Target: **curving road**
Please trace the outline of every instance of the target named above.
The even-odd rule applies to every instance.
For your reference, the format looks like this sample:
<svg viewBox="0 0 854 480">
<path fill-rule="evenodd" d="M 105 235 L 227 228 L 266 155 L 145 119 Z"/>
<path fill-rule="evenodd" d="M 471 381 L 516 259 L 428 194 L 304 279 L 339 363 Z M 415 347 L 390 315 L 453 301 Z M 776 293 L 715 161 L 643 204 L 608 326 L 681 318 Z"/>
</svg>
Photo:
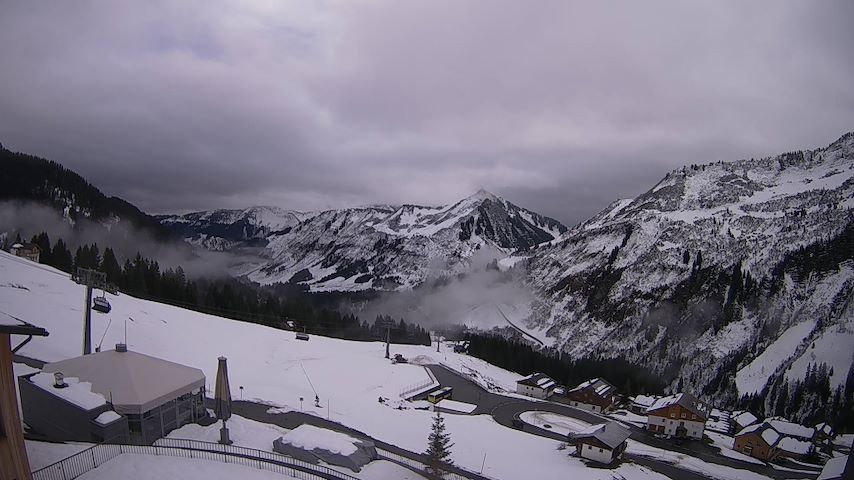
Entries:
<svg viewBox="0 0 854 480">
<path fill-rule="evenodd" d="M 442 386 L 453 386 L 453 400 L 478 405 L 472 414 L 487 414 L 492 416 L 495 421 L 509 428 L 515 428 L 513 420 L 518 420 L 521 413 L 529 411 L 544 411 L 560 414 L 589 423 L 601 423 L 612 419 L 556 402 L 521 399 L 497 394 L 486 390 L 468 378 L 441 365 L 427 365 Z M 790 479 L 815 479 L 817 474 L 777 470 L 768 466 L 744 462 L 719 455 L 719 449 L 700 442 L 688 442 L 678 445 L 669 440 L 656 437 L 643 428 L 628 424 L 631 431 L 631 439 L 653 447 L 692 456 L 709 463 L 750 471 L 779 480 Z M 624 457 L 669 477 L 687 480 L 706 480 L 706 477 L 695 472 L 682 469 L 672 464 L 642 456 L 625 454 Z M 551 431 L 527 424 L 523 424 L 521 431 L 565 442 L 566 437 Z M 426 394 L 415 397 L 424 398 Z"/>
</svg>

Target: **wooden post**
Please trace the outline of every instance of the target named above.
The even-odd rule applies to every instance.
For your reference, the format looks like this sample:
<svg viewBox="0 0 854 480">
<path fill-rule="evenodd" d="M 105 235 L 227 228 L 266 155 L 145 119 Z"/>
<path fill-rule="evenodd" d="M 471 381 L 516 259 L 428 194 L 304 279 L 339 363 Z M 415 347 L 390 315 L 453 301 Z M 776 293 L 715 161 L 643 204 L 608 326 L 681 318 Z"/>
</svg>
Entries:
<svg viewBox="0 0 854 480">
<path fill-rule="evenodd" d="M 23 437 L 22 423 L 19 415 L 17 395 L 16 394 L 17 388 L 12 367 L 11 339 L 9 334 L 0 333 L 0 478 L 5 479 L 28 480 L 32 479 Z"/>
</svg>

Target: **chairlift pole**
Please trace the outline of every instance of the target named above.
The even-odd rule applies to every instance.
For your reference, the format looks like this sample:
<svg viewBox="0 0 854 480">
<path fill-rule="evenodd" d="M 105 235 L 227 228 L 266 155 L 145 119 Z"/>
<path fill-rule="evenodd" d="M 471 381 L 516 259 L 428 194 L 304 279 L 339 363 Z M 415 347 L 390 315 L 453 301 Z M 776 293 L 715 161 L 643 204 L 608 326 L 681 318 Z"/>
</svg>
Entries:
<svg viewBox="0 0 854 480">
<path fill-rule="evenodd" d="M 83 350 L 84 355 L 91 354 L 91 322 L 92 292 L 95 287 L 111 293 L 116 294 L 117 290 L 116 287 L 106 282 L 106 273 L 95 270 L 86 268 L 78 267 L 72 278 L 76 283 L 86 286 L 85 296 L 84 315 Z"/>
</svg>

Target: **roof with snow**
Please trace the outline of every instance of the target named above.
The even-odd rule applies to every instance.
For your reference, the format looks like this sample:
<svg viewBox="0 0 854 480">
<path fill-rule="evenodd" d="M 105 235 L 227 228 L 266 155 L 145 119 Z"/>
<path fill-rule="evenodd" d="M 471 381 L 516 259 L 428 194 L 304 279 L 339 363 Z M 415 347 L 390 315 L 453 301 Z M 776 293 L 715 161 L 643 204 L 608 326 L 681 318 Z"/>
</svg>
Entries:
<svg viewBox="0 0 854 480">
<path fill-rule="evenodd" d="M 628 439 L 631 433 L 629 429 L 615 422 L 610 422 L 602 424 L 595 425 L 570 435 L 574 440 L 582 440 L 586 438 L 595 438 L 611 448 L 615 449 Z"/>
<path fill-rule="evenodd" d="M 816 480 L 831 480 L 842 479 L 847 465 L 849 462 L 849 456 L 840 456 L 838 457 L 834 457 L 828 460 Z"/>
<path fill-rule="evenodd" d="M 746 411 L 742 411 L 732 416 L 731 419 L 741 426 L 744 427 L 754 424 L 758 422 L 758 418 L 751 413 Z"/>
<path fill-rule="evenodd" d="M 616 387 L 615 387 L 603 379 L 597 377 L 584 382 L 569 391 L 574 392 L 588 389 L 600 397 L 606 397 L 616 392 Z"/>
<path fill-rule="evenodd" d="M 767 420 L 777 431 L 784 435 L 805 439 L 812 439 L 815 434 L 815 428 L 809 427 L 790 422 L 780 417 L 772 417 Z"/>
<path fill-rule="evenodd" d="M 674 405 L 678 405 L 694 413 L 704 421 L 708 418 L 711 408 L 702 402 L 693 395 L 689 393 L 680 393 L 670 396 L 659 398 L 654 404 L 647 408 L 647 413 L 663 409 Z"/>
<path fill-rule="evenodd" d="M 31 324 L 15 317 L 2 312 L 0 312 L 0 333 L 14 335 L 48 336 L 48 332 L 44 329 Z"/>
<path fill-rule="evenodd" d="M 782 437 L 768 422 L 764 422 L 760 423 L 757 423 L 744 428 L 734 436 L 737 437 L 749 434 L 756 432 L 769 447 L 774 447 L 781 438 Z"/>
<path fill-rule="evenodd" d="M 653 405 L 660 397 L 658 396 L 639 395 L 630 398 L 632 403 L 638 406 L 645 407 L 649 407 Z"/>
<path fill-rule="evenodd" d="M 81 382 L 91 383 L 91 391 L 109 399 L 118 413 L 141 414 L 181 395 L 190 393 L 205 386 L 205 376 L 201 370 L 132 351 L 120 352 L 111 350 L 73 358 L 44 365 L 43 372 L 61 372 L 67 377 L 76 377 Z"/>
<path fill-rule="evenodd" d="M 828 436 L 832 436 L 833 434 L 833 429 L 830 425 L 825 422 L 821 422 L 815 426 L 816 431 L 824 434 Z"/>
<path fill-rule="evenodd" d="M 519 384 L 536 387 L 546 390 L 551 388 L 555 386 L 556 382 L 549 377 L 541 373 L 535 373 L 516 382 Z"/>
<path fill-rule="evenodd" d="M 785 451 L 802 455 L 808 454 L 813 448 L 811 442 L 801 441 L 791 437 L 782 437 L 777 445 L 778 448 Z"/>
</svg>

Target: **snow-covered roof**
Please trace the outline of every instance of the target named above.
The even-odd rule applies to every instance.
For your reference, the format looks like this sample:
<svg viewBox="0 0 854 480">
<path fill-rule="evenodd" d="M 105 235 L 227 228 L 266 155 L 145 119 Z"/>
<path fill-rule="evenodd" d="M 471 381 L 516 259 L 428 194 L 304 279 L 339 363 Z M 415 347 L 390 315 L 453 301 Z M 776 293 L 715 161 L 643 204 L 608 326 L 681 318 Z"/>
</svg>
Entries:
<svg viewBox="0 0 854 480">
<path fill-rule="evenodd" d="M 732 419 L 734 421 L 739 425 L 743 427 L 755 424 L 759 420 L 756 416 L 751 413 L 746 411 L 742 411 L 733 416 Z"/>
<path fill-rule="evenodd" d="M 765 428 L 761 435 L 762 439 L 770 446 L 774 446 L 780 438 L 780 434 L 773 429 L 769 427 L 770 428 Z"/>
<path fill-rule="evenodd" d="M 132 351 L 120 352 L 111 350 L 73 358 L 44 365 L 43 372 L 59 372 L 90 383 L 92 391 L 111 399 L 117 413 L 129 413 L 140 414 L 171 400 L 205 386 L 205 376 L 201 370 Z"/>
<path fill-rule="evenodd" d="M 614 392 L 616 389 L 613 385 L 600 378 L 594 378 L 584 382 L 569 391 L 573 392 L 590 389 L 597 395 L 601 397 L 607 396 Z"/>
<path fill-rule="evenodd" d="M 760 423 L 762 424 L 757 423 L 746 427 L 736 433 L 736 437 L 737 436 L 748 434 L 769 426 L 768 425 L 764 423 Z"/>
<path fill-rule="evenodd" d="M 848 462 L 849 456 L 841 456 L 837 457 L 833 457 L 827 461 L 816 480 L 834 480 L 842 478 Z"/>
<path fill-rule="evenodd" d="M 611 448 L 614 449 L 628 439 L 631 433 L 629 429 L 616 422 L 610 422 L 602 424 L 594 425 L 570 435 L 577 440 L 582 440 L 586 438 L 595 438 Z"/>
<path fill-rule="evenodd" d="M 774 417 L 767 420 L 777 431 L 784 435 L 807 439 L 812 439 L 815 434 L 815 428 L 809 427 L 790 422 L 780 417 Z"/>
<path fill-rule="evenodd" d="M 18 249 L 16 248 L 21 248 L 24 246 L 20 243 L 16 243 L 12 245 L 11 248 Z"/>
<path fill-rule="evenodd" d="M 48 332 L 41 328 L 28 323 L 15 317 L 0 311 L 0 333 L 23 335 L 30 335 L 47 336 Z"/>
<path fill-rule="evenodd" d="M 817 431 L 829 436 L 833 434 L 833 429 L 830 425 L 825 422 L 821 422 L 815 426 L 816 431 Z"/>
<path fill-rule="evenodd" d="M 674 405 L 678 405 L 692 412 L 705 421 L 709 417 L 710 407 L 689 393 L 681 393 L 660 398 L 647 409 L 647 413 L 666 408 Z"/>
<path fill-rule="evenodd" d="M 55 382 L 55 376 L 51 373 L 41 372 L 30 377 L 30 382 L 46 391 L 71 403 L 87 411 L 100 407 L 106 404 L 106 398 L 102 395 L 91 390 L 92 386 L 90 382 L 81 381 L 75 377 L 64 377 L 64 381 L 67 386 L 63 388 L 57 388 L 54 386 Z"/>
<path fill-rule="evenodd" d="M 638 406 L 645 407 L 649 407 L 653 405 L 660 397 L 656 396 L 640 395 L 631 398 L 632 403 Z"/>
<path fill-rule="evenodd" d="M 809 453 L 812 448 L 811 442 L 801 441 L 791 437 L 782 437 L 777 445 L 779 449 L 789 452 L 804 455 Z"/>
<path fill-rule="evenodd" d="M 519 384 L 537 387 L 543 389 L 548 389 L 553 387 L 557 384 L 553 379 L 541 373 L 535 373 L 516 382 Z"/>
</svg>

